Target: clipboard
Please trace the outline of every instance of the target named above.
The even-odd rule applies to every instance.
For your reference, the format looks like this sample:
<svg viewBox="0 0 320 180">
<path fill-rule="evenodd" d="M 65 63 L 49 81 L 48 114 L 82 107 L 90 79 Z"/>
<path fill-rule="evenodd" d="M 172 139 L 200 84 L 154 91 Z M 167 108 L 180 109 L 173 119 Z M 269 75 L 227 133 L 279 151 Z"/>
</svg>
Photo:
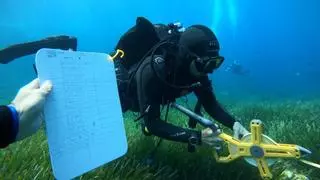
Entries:
<svg viewBox="0 0 320 180">
<path fill-rule="evenodd" d="M 126 154 L 128 147 L 120 100 L 117 87 L 116 76 L 113 61 L 110 61 L 108 54 L 102 53 L 71 51 L 44 48 L 39 50 L 36 55 L 35 61 L 41 85 L 45 80 L 49 80 L 53 83 L 53 88 L 46 100 L 44 109 L 46 136 L 47 134 L 50 157 L 53 173 L 56 179 L 71 179 L 81 175 L 118 158 Z"/>
</svg>

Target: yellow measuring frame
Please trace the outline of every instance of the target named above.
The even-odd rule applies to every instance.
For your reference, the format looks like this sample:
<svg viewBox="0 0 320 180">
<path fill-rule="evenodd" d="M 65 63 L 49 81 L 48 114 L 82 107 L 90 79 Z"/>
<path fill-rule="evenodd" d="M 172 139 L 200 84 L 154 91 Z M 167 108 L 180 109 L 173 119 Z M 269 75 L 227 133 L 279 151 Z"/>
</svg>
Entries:
<svg viewBox="0 0 320 180">
<path fill-rule="evenodd" d="M 219 163 L 228 163 L 237 159 L 241 157 L 247 158 L 248 163 L 251 157 L 255 163 L 250 163 L 258 167 L 260 174 L 263 179 L 272 179 L 272 174 L 269 169 L 269 164 L 273 164 L 276 160 L 271 158 L 294 158 L 299 159 L 304 154 L 311 154 L 310 151 L 298 145 L 292 144 L 283 144 L 277 143 L 267 136 L 262 134 L 262 122 L 259 120 L 252 120 L 250 126 L 251 124 L 251 132 L 245 136 L 240 140 L 238 140 L 227 134 L 222 132 L 217 136 L 228 144 L 229 155 L 224 157 L 218 155 L 218 153 L 214 150 L 214 156 Z"/>
</svg>

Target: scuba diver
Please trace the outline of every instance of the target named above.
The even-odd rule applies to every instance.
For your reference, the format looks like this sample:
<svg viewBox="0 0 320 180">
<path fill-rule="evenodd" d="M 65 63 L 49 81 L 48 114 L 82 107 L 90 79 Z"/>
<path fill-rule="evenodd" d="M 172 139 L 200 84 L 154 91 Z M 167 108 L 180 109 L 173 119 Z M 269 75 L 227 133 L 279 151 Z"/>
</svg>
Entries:
<svg viewBox="0 0 320 180">
<path fill-rule="evenodd" d="M 232 64 L 228 66 L 225 70 L 227 72 L 232 72 L 233 74 L 240 75 L 247 75 L 251 72 L 249 70 L 245 70 L 243 66 L 239 63 L 239 61 L 234 60 Z"/>
<path fill-rule="evenodd" d="M 219 55 L 220 45 L 215 35 L 208 27 L 201 25 L 193 25 L 185 29 L 178 24 L 153 24 L 143 17 L 138 17 L 135 25 L 131 28 L 121 37 L 116 46 L 114 52 L 110 53 L 114 62 L 121 104 L 123 112 L 129 111 L 140 112 L 141 126 L 142 130 L 145 135 L 154 135 L 167 140 L 185 143 L 192 146 L 201 145 L 207 145 L 212 146 L 219 141 L 209 128 L 200 131 L 192 129 L 196 127 L 196 121 L 189 120 L 189 128 L 185 128 L 174 125 L 160 118 L 161 112 L 161 107 L 169 104 L 178 98 L 190 93 L 194 93 L 198 100 L 194 110 L 197 114 L 201 115 L 201 106 L 213 118 L 232 130 L 236 138 L 240 138 L 249 132 L 224 109 L 217 100 L 211 83 L 209 79 L 208 75 L 220 67 L 224 60 L 224 57 Z"/>
</svg>

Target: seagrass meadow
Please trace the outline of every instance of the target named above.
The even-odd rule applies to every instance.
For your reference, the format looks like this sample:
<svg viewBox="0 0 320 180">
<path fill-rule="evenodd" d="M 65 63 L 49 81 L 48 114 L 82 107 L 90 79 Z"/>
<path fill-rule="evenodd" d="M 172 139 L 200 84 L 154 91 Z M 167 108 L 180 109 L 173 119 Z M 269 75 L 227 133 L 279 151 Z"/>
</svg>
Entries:
<svg viewBox="0 0 320 180">
<path fill-rule="evenodd" d="M 243 159 L 239 159 L 227 164 L 217 164 L 212 154 L 212 150 L 204 147 L 198 147 L 194 153 L 189 153 L 185 144 L 176 143 L 164 140 L 156 152 L 154 159 L 154 163 L 150 164 L 144 163 L 147 156 L 156 145 L 159 139 L 155 137 L 147 137 L 143 135 L 137 123 L 132 120 L 137 117 L 134 113 L 129 112 L 124 115 L 129 148 L 126 155 L 77 178 L 80 179 L 143 180 L 179 179 L 194 180 L 212 180 L 216 179 L 245 180 L 261 179 L 257 168 L 246 163 Z M 279 143 L 288 143 L 297 144 L 309 149 L 314 153 L 307 159 L 320 164 L 320 151 L 319 147 L 320 141 L 320 99 L 316 100 L 300 101 L 290 100 L 283 102 L 270 101 L 258 102 L 235 102 L 225 103 L 225 108 L 239 119 L 241 119 L 243 124 L 249 129 L 249 121 L 256 118 L 262 120 L 264 124 L 264 133 Z M 12 145 L 6 149 L 0 151 L 0 180 L 23 179 L 54 179 L 51 169 L 46 136 L 42 128 L 38 133 L 27 139 Z M 320 180 L 320 170 L 310 166 L 305 165 L 298 161 L 289 159 L 279 161 L 271 167 L 274 179 L 303 179 Z M 171 123 L 187 127 L 187 117 L 174 109 L 170 109 L 168 119 Z M 195 104 L 189 101 L 187 107 L 192 108 Z M 225 129 L 225 132 L 232 133 L 229 129 Z M 181 100 L 180 104 L 185 105 Z M 200 129 L 199 124 L 196 128 Z"/>
</svg>

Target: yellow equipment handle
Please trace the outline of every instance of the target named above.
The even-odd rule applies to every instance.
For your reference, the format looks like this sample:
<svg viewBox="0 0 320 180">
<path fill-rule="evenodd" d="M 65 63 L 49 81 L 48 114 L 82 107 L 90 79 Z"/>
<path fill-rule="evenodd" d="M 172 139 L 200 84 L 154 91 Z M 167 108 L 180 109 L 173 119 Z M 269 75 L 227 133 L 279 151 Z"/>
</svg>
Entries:
<svg viewBox="0 0 320 180">
<path fill-rule="evenodd" d="M 122 59 L 125 54 L 123 50 L 119 49 L 117 49 L 116 54 L 113 56 L 108 57 L 112 60 L 113 60 L 119 56 L 120 53 L 120 56 Z"/>
</svg>

